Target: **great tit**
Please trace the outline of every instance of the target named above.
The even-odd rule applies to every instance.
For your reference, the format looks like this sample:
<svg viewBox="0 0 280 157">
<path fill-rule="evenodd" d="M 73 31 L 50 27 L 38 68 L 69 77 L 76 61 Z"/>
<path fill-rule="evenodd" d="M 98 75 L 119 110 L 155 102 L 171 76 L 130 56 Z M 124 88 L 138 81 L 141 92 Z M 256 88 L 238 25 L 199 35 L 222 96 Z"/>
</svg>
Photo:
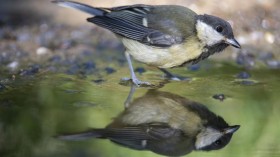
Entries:
<svg viewBox="0 0 280 157">
<path fill-rule="evenodd" d="M 115 143 L 132 149 L 141 150 L 148 150 L 162 155 L 171 156 L 179 156 L 187 154 L 194 150 L 200 150 L 204 151 L 217 150 L 223 148 L 229 143 L 234 132 L 238 130 L 240 126 L 238 125 L 229 126 L 222 117 L 218 116 L 212 112 L 205 106 L 199 103 L 191 101 L 178 95 L 166 92 L 162 92 L 155 90 L 150 90 L 143 96 L 136 99 L 117 117 L 106 128 L 92 129 L 84 132 L 73 134 L 67 134 L 56 136 L 62 140 L 81 140 L 95 138 L 108 139 Z"/>
<path fill-rule="evenodd" d="M 122 42 L 126 49 L 125 55 L 128 62 L 132 81 L 135 85 L 148 84 L 150 83 L 138 80 L 134 72 L 130 56 L 131 56 L 138 61 L 160 68 L 170 68 L 184 65 L 188 63 L 194 64 L 206 58 L 215 53 L 223 50 L 230 45 L 237 48 L 241 48 L 240 44 L 235 40 L 231 26 L 228 22 L 218 17 L 206 14 L 202 15 L 198 15 L 193 11 L 183 6 L 171 5 L 148 5 L 138 4 L 134 5 L 109 8 L 99 8 L 75 2 L 62 0 L 55 0 L 54 2 L 61 6 L 74 8 L 93 15 L 93 17 L 87 19 L 87 21 L 109 30 L 117 35 Z"/>
</svg>

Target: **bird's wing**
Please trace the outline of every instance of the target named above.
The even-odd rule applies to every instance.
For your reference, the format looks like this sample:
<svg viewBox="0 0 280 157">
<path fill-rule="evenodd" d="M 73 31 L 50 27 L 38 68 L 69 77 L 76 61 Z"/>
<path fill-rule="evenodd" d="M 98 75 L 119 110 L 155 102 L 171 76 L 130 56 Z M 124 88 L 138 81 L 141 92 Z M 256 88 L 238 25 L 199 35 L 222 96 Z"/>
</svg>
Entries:
<svg viewBox="0 0 280 157">
<path fill-rule="evenodd" d="M 161 29 L 164 27 L 153 27 L 152 23 L 156 23 L 166 25 L 164 20 L 159 21 L 155 21 L 151 20 L 151 15 L 157 14 L 154 11 L 157 7 L 145 5 L 134 5 L 130 6 L 126 6 L 111 8 L 101 8 L 108 11 L 110 11 L 103 16 L 96 16 L 88 19 L 88 21 L 94 23 L 111 31 L 119 35 L 127 38 L 132 39 L 144 44 L 159 47 L 169 47 L 175 44 L 179 44 L 183 41 L 183 37 L 178 33 L 173 33 L 165 29 Z M 163 14 L 156 16 L 165 16 Z M 176 27 L 171 29 L 177 29 Z M 171 20 L 173 19 L 168 19 Z"/>
<path fill-rule="evenodd" d="M 138 126 L 119 128 L 107 128 L 104 135 L 107 138 L 118 144 L 131 148 L 140 150 L 147 149 L 148 146 L 149 148 L 149 144 L 156 142 L 155 141 L 159 142 L 163 142 L 171 138 L 178 137 L 179 137 L 183 134 L 181 130 L 175 129 L 170 127 L 166 124 L 161 124 L 157 123 L 155 124 L 147 124 Z"/>
</svg>

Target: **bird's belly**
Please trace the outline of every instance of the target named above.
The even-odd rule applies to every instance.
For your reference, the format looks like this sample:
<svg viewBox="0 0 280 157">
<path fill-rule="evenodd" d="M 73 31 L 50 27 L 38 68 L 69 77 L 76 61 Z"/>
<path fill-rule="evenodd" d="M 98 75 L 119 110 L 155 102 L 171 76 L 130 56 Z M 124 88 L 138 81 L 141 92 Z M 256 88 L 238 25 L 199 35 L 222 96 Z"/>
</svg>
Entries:
<svg viewBox="0 0 280 157">
<path fill-rule="evenodd" d="M 133 56 L 133 58 L 139 61 L 147 64 L 150 65 L 162 68 L 169 68 L 181 65 L 186 62 L 193 59 L 197 58 L 202 52 L 203 49 L 201 45 L 197 44 L 198 42 L 193 41 L 196 39 L 189 39 L 187 43 L 185 44 L 179 44 L 166 48 L 159 48 L 146 45 L 130 39 L 127 39 L 123 38 L 122 41 L 124 45 L 127 49 L 127 52 Z"/>
</svg>

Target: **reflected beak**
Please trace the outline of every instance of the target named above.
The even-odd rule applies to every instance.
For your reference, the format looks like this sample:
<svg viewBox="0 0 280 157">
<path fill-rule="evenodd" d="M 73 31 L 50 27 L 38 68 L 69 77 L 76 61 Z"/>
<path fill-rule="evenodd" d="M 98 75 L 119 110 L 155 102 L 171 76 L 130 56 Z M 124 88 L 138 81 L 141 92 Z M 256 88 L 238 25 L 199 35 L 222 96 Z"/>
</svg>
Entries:
<svg viewBox="0 0 280 157">
<path fill-rule="evenodd" d="M 236 48 L 239 48 L 240 50 L 241 47 L 239 43 L 233 38 L 231 39 L 226 39 L 225 42 L 226 43 Z"/>
<path fill-rule="evenodd" d="M 240 127 L 240 125 L 235 125 L 233 126 L 229 126 L 229 127 L 225 129 L 224 134 L 231 134 L 237 131 Z"/>
</svg>

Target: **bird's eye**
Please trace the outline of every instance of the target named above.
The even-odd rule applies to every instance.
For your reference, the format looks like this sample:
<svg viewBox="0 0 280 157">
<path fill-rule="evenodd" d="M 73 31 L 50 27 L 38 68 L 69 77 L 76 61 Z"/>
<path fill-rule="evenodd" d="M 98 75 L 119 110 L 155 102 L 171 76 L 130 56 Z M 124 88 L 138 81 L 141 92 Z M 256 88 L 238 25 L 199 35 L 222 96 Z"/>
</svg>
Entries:
<svg viewBox="0 0 280 157">
<path fill-rule="evenodd" d="M 220 26 L 220 25 L 216 27 L 216 31 L 220 33 L 224 30 L 222 26 Z"/>
<path fill-rule="evenodd" d="M 220 145 L 222 143 L 221 140 L 217 140 L 216 142 L 215 140 L 215 145 Z"/>
</svg>

